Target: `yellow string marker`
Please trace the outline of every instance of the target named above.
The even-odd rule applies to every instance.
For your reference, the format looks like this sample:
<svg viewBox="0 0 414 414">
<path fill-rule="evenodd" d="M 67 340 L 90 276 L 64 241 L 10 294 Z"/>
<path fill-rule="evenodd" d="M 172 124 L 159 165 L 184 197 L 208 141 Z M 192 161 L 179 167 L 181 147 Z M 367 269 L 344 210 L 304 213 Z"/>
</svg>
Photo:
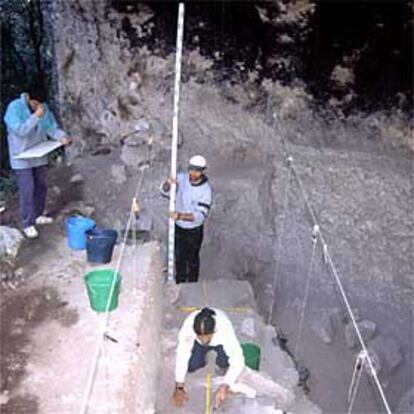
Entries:
<svg viewBox="0 0 414 414">
<path fill-rule="evenodd" d="M 220 309 L 230 313 L 247 313 L 252 311 L 252 309 L 247 307 L 225 307 Z M 203 294 L 204 306 L 208 308 L 208 293 L 207 282 L 203 280 L 202 284 Z M 190 306 L 183 306 L 179 308 L 181 311 L 190 313 L 201 309 L 200 307 Z"/>
<path fill-rule="evenodd" d="M 209 368 L 207 368 L 206 375 L 206 403 L 205 405 L 206 409 L 205 414 L 210 414 L 211 412 L 211 389 L 212 375 L 209 371 Z M 204 280 L 202 284 L 204 301 L 204 306 L 208 308 L 208 295 L 207 282 Z"/>
<path fill-rule="evenodd" d="M 230 307 L 228 308 L 223 308 L 224 311 L 231 313 L 247 313 L 252 311 L 252 309 L 251 308 L 239 307 Z"/>
<path fill-rule="evenodd" d="M 247 313 L 252 311 L 252 309 L 251 308 L 237 307 L 229 307 L 227 308 L 220 308 L 223 310 L 230 313 Z M 190 313 L 202 309 L 198 307 L 188 306 L 183 306 L 179 308 L 181 312 L 186 312 Z"/>
<path fill-rule="evenodd" d="M 185 307 L 180 307 L 180 309 L 181 311 L 190 313 L 194 311 L 198 310 L 201 308 L 193 307 L 189 307 L 183 306 Z"/>
<path fill-rule="evenodd" d="M 206 398 L 205 405 L 206 409 L 205 414 L 211 414 L 211 389 L 212 379 L 212 375 L 211 373 L 207 373 L 206 376 Z"/>
</svg>

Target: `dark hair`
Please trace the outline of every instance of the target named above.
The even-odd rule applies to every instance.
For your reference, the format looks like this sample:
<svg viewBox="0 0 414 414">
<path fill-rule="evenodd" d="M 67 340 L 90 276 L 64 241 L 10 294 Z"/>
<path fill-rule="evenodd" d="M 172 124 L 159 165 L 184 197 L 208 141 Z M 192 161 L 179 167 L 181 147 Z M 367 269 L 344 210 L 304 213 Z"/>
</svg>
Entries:
<svg viewBox="0 0 414 414">
<path fill-rule="evenodd" d="M 203 169 L 203 167 L 195 166 L 191 164 L 189 164 L 188 167 L 188 171 L 192 170 L 200 172 L 204 172 L 206 170 L 205 166 Z"/>
<path fill-rule="evenodd" d="M 203 308 L 196 316 L 194 320 L 194 324 L 193 326 L 194 330 L 197 335 L 206 335 L 214 333 L 215 329 L 216 322 L 214 317 L 216 313 L 211 309 L 207 308 Z"/>
<path fill-rule="evenodd" d="M 41 85 L 40 83 L 33 83 L 28 85 L 27 92 L 30 98 L 30 99 L 34 99 L 42 103 L 46 102 L 46 95 L 47 95 L 45 90 Z"/>
</svg>

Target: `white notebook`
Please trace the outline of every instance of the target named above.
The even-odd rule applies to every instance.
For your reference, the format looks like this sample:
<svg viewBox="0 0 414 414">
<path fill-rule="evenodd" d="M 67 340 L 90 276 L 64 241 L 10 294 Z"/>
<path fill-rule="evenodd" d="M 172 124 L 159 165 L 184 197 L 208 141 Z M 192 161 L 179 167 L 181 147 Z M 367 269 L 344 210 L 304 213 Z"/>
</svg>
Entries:
<svg viewBox="0 0 414 414">
<path fill-rule="evenodd" d="M 47 140 L 40 143 L 24 151 L 14 158 L 19 159 L 39 158 L 44 156 L 58 148 L 64 145 L 58 141 Z"/>
</svg>

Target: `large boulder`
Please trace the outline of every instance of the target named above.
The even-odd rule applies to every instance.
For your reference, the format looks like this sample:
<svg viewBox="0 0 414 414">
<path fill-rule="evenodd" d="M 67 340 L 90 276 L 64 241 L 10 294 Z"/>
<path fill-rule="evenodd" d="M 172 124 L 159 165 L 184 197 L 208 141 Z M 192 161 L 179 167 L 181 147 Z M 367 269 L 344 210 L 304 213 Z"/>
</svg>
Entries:
<svg viewBox="0 0 414 414">
<path fill-rule="evenodd" d="M 332 322 L 331 316 L 329 314 L 323 313 L 318 318 L 313 321 L 312 325 L 312 329 L 325 344 L 331 344 L 335 333 L 334 326 Z"/>
<path fill-rule="evenodd" d="M 401 364 L 403 360 L 403 356 L 401 347 L 399 343 L 392 337 L 379 336 L 369 342 L 368 347 L 368 351 L 378 372 L 380 372 L 383 374 L 389 374 Z"/>
<path fill-rule="evenodd" d="M 11 258 L 13 259 L 17 257 L 22 243 L 24 238 L 20 231 L 16 229 L 5 226 L 0 226 L 0 260 L 6 257 L 10 259 Z"/>
<path fill-rule="evenodd" d="M 124 184 L 127 180 L 127 178 L 126 169 L 124 165 L 117 165 L 115 164 L 111 166 L 111 174 L 112 178 L 116 184 Z"/>
<path fill-rule="evenodd" d="M 138 168 L 147 162 L 148 162 L 147 156 L 148 156 L 146 148 L 143 146 L 138 146 L 132 145 L 132 141 L 129 145 L 124 145 L 122 149 L 121 155 L 121 159 L 126 166 L 133 168 Z"/>
<path fill-rule="evenodd" d="M 376 332 L 376 324 L 373 322 L 368 320 L 364 320 L 357 323 L 364 341 L 368 341 L 372 339 Z M 345 328 L 345 338 L 348 348 L 354 348 L 358 346 L 359 341 L 354 327 L 352 323 L 348 323 Z"/>
<path fill-rule="evenodd" d="M 242 323 L 240 328 L 241 332 L 242 333 L 246 336 L 251 338 L 255 338 L 257 334 L 256 329 L 255 323 L 255 319 L 251 317 L 249 317 L 244 319 Z"/>
</svg>

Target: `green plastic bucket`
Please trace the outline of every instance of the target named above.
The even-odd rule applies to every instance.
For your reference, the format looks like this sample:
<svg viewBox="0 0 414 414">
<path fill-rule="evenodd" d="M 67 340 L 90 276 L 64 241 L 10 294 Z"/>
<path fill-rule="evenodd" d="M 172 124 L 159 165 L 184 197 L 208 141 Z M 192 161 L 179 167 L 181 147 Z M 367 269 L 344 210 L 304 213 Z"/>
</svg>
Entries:
<svg viewBox="0 0 414 414">
<path fill-rule="evenodd" d="M 94 270 L 86 274 L 84 278 L 86 283 L 87 291 L 91 308 L 97 312 L 105 312 L 106 310 L 113 280 L 116 277 L 115 285 L 113 289 L 113 292 L 109 306 L 108 311 L 111 311 L 117 308 L 120 289 L 121 275 L 110 269 L 97 269 L 99 270 Z"/>
<path fill-rule="evenodd" d="M 261 352 L 260 348 L 256 345 L 251 343 L 245 343 L 240 346 L 242 346 L 245 363 L 248 367 L 255 370 L 259 370 L 260 362 Z"/>
</svg>

